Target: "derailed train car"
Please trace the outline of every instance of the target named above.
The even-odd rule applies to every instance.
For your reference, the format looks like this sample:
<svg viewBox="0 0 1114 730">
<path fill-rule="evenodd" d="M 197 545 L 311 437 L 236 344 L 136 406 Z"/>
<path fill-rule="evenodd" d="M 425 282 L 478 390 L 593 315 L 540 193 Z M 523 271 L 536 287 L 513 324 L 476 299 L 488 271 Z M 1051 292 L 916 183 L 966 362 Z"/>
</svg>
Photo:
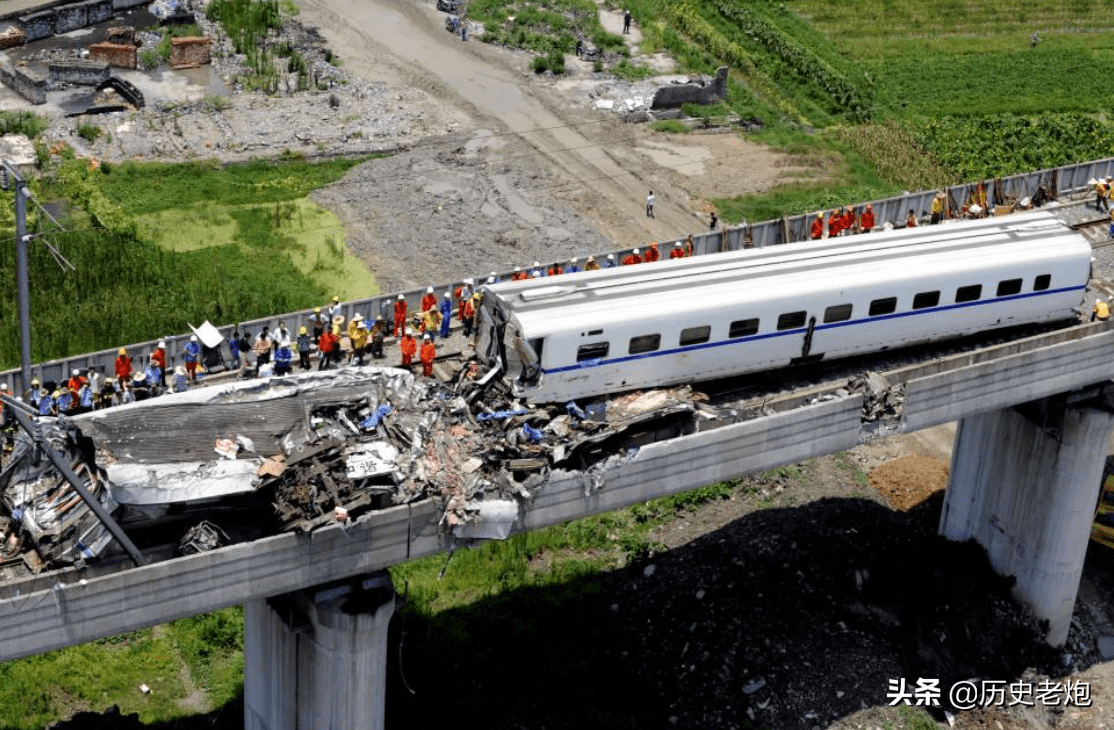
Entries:
<svg viewBox="0 0 1114 730">
<path fill-rule="evenodd" d="M 516 395 L 534 402 L 552 402 L 775 369 L 947 339 L 1017 325 L 1068 320 L 1077 317 L 1090 275 L 1091 248 L 1087 240 L 1049 212 L 1034 213 L 883 232 L 787 246 L 749 250 L 487 286 L 479 315 L 477 353 L 490 367 L 501 371 Z"/>
</svg>

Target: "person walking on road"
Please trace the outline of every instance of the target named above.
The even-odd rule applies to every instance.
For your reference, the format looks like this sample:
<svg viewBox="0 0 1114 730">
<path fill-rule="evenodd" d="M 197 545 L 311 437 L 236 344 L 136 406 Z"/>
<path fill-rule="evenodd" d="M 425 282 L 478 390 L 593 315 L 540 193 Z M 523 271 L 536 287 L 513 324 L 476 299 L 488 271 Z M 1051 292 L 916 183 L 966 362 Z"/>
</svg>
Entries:
<svg viewBox="0 0 1114 730">
<path fill-rule="evenodd" d="M 654 207 L 656 199 L 654 194 L 652 190 L 650 190 L 646 199 L 646 216 L 651 218 L 655 218 Z"/>
<path fill-rule="evenodd" d="M 629 9 L 622 10 L 623 16 L 623 34 L 629 34 L 630 30 L 632 17 Z"/>
</svg>

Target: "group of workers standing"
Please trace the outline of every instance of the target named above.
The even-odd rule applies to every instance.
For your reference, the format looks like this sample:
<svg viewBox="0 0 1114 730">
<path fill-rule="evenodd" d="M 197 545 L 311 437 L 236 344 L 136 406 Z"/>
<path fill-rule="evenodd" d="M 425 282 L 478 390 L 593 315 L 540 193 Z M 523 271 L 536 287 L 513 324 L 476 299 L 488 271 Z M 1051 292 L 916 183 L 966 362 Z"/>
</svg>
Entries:
<svg viewBox="0 0 1114 730">
<path fill-rule="evenodd" d="M 523 268 L 516 265 L 511 276 L 511 281 L 520 281 L 546 277 L 612 268 L 621 265 L 625 266 L 630 265 L 655 262 L 661 259 L 661 253 L 657 242 L 653 242 L 646 249 L 634 248 L 622 255 L 618 262 L 614 254 L 607 254 L 601 263 L 593 256 L 588 256 L 582 266 L 579 258 L 572 258 L 567 265 L 557 262 L 545 267 L 535 260 L 532 267 Z M 676 241 L 668 254 L 669 260 L 693 256 L 694 251 L 694 243 L 691 234 L 682 241 Z"/>
</svg>

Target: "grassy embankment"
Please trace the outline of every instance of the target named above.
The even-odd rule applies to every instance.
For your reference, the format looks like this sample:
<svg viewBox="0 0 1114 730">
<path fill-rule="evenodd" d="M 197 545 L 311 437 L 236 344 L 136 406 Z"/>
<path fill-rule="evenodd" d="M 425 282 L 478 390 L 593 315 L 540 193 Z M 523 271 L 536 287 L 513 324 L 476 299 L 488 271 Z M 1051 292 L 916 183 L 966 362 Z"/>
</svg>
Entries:
<svg viewBox="0 0 1114 730">
<path fill-rule="evenodd" d="M 29 254 L 34 361 L 102 349 L 187 330 L 186 323 L 224 324 L 320 304 L 335 294 L 349 299 L 377 293 L 373 275 L 345 249 L 342 230 L 333 216 L 305 198 L 310 191 L 339 179 L 358 159 L 311 164 L 302 161 L 260 162 L 223 167 L 202 161 L 177 165 L 127 163 L 90 170 L 86 161 L 61 159 L 50 163 L 49 174 L 33 182 L 36 200 L 49 204 L 68 232 L 46 235 L 78 269 L 65 273 L 41 243 L 32 243 Z M 0 308 L 15 312 L 14 246 L 0 246 Z M 18 321 L 14 316 L 0 319 L 0 367 L 18 365 Z M 0 228 L 13 230 L 11 193 L 0 195 Z M 32 233 L 39 222 L 47 230 L 49 221 L 37 215 L 28 225 Z"/>
</svg>

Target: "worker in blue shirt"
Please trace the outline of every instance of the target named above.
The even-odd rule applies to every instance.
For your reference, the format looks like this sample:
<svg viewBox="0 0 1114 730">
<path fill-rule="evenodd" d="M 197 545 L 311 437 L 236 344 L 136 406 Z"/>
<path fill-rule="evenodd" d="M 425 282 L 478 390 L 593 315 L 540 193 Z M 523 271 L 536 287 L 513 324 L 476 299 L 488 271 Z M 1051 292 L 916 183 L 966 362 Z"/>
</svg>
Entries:
<svg viewBox="0 0 1114 730">
<path fill-rule="evenodd" d="M 452 313 L 452 296 L 451 291 L 446 291 L 443 296 L 443 300 L 440 304 L 440 311 L 442 318 L 440 328 L 440 336 L 447 339 L 450 335 L 450 321 Z"/>
<path fill-rule="evenodd" d="M 69 411 L 73 404 L 73 398 L 68 388 L 63 388 L 56 391 L 53 395 L 56 407 L 55 413 L 64 413 Z"/>
<path fill-rule="evenodd" d="M 279 376 L 284 376 L 290 374 L 291 370 L 291 364 L 293 356 L 292 352 L 288 344 L 281 344 L 277 349 L 275 353 L 274 363 L 275 367 L 275 374 Z"/>
<path fill-rule="evenodd" d="M 578 273 L 582 270 L 579 265 L 579 258 L 572 258 L 569 265 L 565 270 L 565 273 Z"/>
<path fill-rule="evenodd" d="M 300 362 L 302 370 L 307 370 L 311 368 L 310 359 L 311 345 L 307 327 L 303 326 L 299 330 L 299 334 L 297 338 L 297 345 Z"/>
<path fill-rule="evenodd" d="M 158 388 L 161 384 L 163 375 L 161 369 L 157 364 L 153 356 L 145 370 L 144 374 L 146 383 L 150 390 L 152 395 L 158 395 Z"/>
<path fill-rule="evenodd" d="M 201 349 L 199 344 L 197 335 L 191 335 L 190 340 L 186 345 L 184 349 L 185 353 L 185 367 L 190 381 L 196 381 L 196 370 Z"/>
<path fill-rule="evenodd" d="M 39 392 L 38 411 L 41 416 L 47 416 L 56 414 L 54 396 L 44 387 Z"/>
</svg>

